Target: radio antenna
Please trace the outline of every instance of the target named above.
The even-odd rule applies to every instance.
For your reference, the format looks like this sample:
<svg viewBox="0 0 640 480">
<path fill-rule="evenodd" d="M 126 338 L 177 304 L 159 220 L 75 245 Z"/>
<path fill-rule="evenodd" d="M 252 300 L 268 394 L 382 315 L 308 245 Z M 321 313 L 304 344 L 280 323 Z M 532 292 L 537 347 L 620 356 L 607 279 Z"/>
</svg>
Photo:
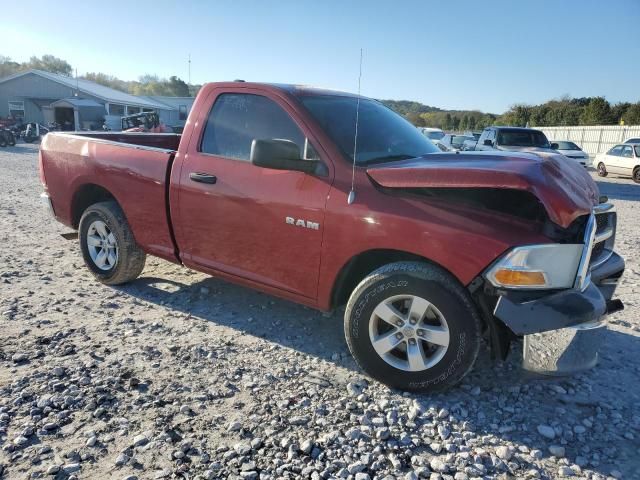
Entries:
<svg viewBox="0 0 640 480">
<path fill-rule="evenodd" d="M 349 193 L 347 201 L 350 206 L 355 200 L 355 168 L 357 161 L 357 144 L 358 134 L 359 114 L 359 110 L 361 91 L 362 62 L 363 56 L 363 51 L 361 47 L 360 52 L 360 59 L 359 70 L 358 85 L 355 126 L 354 145 L 353 157 L 352 170 L 351 189 Z"/>
</svg>

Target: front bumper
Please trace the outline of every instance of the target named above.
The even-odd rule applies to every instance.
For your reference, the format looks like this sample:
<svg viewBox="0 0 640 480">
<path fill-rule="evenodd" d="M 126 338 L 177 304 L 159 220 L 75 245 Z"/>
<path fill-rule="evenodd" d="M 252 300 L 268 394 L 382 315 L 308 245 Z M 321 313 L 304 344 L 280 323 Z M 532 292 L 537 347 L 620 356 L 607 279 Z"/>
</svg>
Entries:
<svg viewBox="0 0 640 480">
<path fill-rule="evenodd" d="M 533 299 L 525 297 L 521 294 L 511 293 L 505 293 L 499 297 L 493 313 L 495 317 L 499 319 L 516 335 L 527 335 L 572 327 L 601 321 L 605 315 L 622 308 L 621 302 L 612 300 L 619 280 L 625 268 L 624 260 L 617 253 L 612 253 L 608 260 L 591 270 L 590 279 L 585 288 L 563 290 Z"/>
</svg>

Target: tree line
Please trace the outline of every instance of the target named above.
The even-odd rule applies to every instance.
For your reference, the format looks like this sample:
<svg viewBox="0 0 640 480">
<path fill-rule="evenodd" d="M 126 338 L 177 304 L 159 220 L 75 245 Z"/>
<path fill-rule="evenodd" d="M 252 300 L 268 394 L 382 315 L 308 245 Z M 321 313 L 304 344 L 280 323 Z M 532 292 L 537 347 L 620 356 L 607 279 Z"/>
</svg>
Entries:
<svg viewBox="0 0 640 480">
<path fill-rule="evenodd" d="M 491 125 L 543 127 L 541 126 L 620 125 L 623 121 L 625 125 L 640 125 L 640 103 L 621 102 L 616 104 L 611 104 L 603 97 L 593 97 L 571 98 L 566 96 L 559 99 L 551 100 L 539 105 L 516 104 L 501 115 L 472 111 L 443 110 L 416 102 L 388 100 L 381 100 L 384 104 L 402 115 L 415 125 L 455 131 L 470 130 L 479 130 Z"/>
<path fill-rule="evenodd" d="M 172 76 L 167 79 L 148 74 L 141 76 L 137 80 L 129 81 L 121 80 L 114 76 L 98 72 L 91 72 L 80 77 L 114 89 L 135 95 L 152 96 L 194 96 L 202 85 L 191 85 L 176 76 Z M 74 71 L 71 65 L 66 61 L 51 55 L 44 55 L 40 57 L 32 56 L 28 61 L 19 63 L 6 56 L 0 56 L 0 78 L 31 69 L 36 69 L 71 77 Z"/>
<path fill-rule="evenodd" d="M 491 125 L 523 126 L 602 125 L 619 125 L 622 121 L 626 125 L 640 125 L 640 102 L 635 103 L 625 102 L 611 104 L 603 97 L 593 97 L 571 98 L 566 96 L 538 105 L 516 104 L 500 115 L 473 110 L 446 110 L 409 100 L 380 100 L 387 106 L 404 116 L 416 126 L 432 127 L 455 131 L 478 130 Z M 90 72 L 81 77 L 112 88 L 135 95 L 166 96 L 195 96 L 201 85 L 191 85 L 176 76 L 161 78 L 156 75 L 144 75 L 133 81 L 122 80 L 114 76 L 99 72 Z M 26 62 L 16 62 L 5 56 L 0 56 L 0 78 L 31 69 L 37 69 L 68 76 L 72 76 L 74 70 L 67 61 L 51 55 L 44 55 L 40 57 L 33 56 Z"/>
</svg>

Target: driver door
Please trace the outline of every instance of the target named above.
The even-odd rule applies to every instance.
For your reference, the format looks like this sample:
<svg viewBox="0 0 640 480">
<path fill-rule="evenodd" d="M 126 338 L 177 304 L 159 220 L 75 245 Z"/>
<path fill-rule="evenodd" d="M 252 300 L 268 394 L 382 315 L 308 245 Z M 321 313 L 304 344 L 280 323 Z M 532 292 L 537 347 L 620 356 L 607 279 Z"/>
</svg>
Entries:
<svg viewBox="0 0 640 480">
<path fill-rule="evenodd" d="M 319 158 L 309 131 L 295 116 L 295 110 L 285 99 L 277 95 L 240 87 L 235 91 L 227 89 L 212 91 L 213 106 L 203 124 L 196 127 L 181 168 L 179 202 L 180 241 L 183 262 L 198 269 L 217 271 L 312 299 L 316 299 L 324 221 L 325 205 L 330 188 L 332 175 L 321 177 L 294 171 L 275 170 L 255 166 L 249 161 L 252 139 L 286 139 L 298 144 L 302 157 L 305 151 L 308 159 Z"/>
</svg>

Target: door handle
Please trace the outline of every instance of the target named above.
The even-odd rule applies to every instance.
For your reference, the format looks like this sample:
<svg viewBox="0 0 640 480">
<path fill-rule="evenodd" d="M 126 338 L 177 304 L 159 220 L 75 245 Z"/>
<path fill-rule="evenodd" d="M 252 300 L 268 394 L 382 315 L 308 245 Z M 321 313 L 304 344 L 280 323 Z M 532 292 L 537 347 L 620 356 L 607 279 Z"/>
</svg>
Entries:
<svg viewBox="0 0 640 480">
<path fill-rule="evenodd" d="M 211 184 L 215 184 L 217 180 L 216 176 L 204 173 L 196 172 L 190 172 L 189 177 L 192 181 L 202 183 Z"/>
</svg>

